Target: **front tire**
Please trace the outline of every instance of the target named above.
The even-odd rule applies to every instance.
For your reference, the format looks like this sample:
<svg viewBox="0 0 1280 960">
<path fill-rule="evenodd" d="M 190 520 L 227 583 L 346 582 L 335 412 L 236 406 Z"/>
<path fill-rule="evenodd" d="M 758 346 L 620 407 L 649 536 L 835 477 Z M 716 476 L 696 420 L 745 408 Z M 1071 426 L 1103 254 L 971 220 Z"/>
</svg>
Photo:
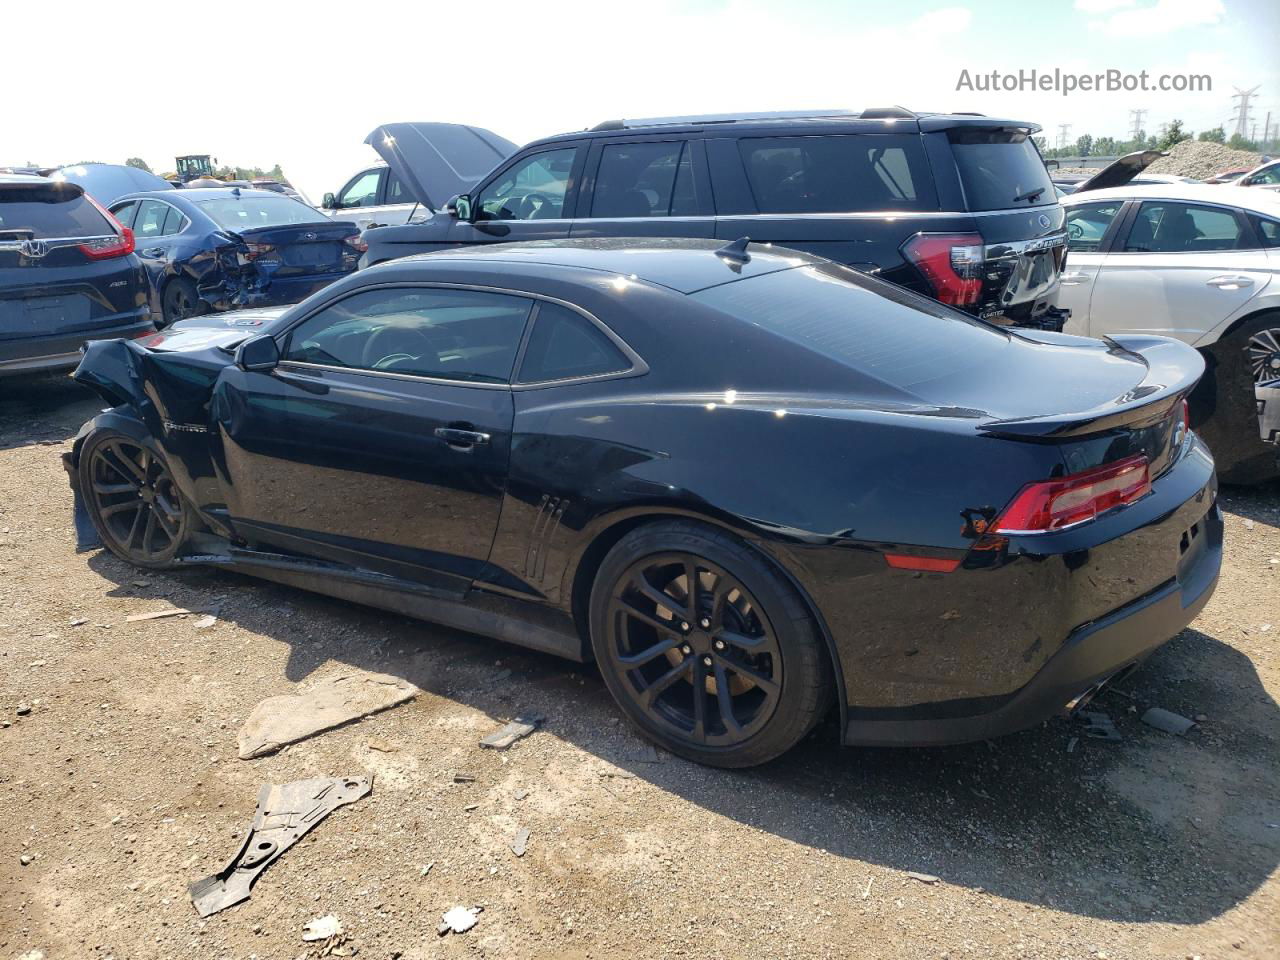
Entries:
<svg viewBox="0 0 1280 960">
<path fill-rule="evenodd" d="M 832 674 L 828 653 L 814 619 L 795 590 L 767 560 L 741 541 L 712 527 L 685 521 L 662 521 L 642 526 L 624 536 L 606 556 L 597 573 L 590 601 L 591 638 L 596 659 L 609 690 L 625 714 L 648 737 L 672 753 L 702 763 L 731 769 L 768 762 L 790 749 L 818 723 L 832 704 Z"/>
<path fill-rule="evenodd" d="M 1215 459 L 1220 480 L 1230 484 L 1257 485 L 1278 475 L 1276 446 L 1262 442 L 1259 434 L 1254 389 L 1255 373 L 1260 372 L 1265 376 L 1269 365 L 1261 346 L 1273 340 L 1280 344 L 1280 312 L 1271 311 L 1254 318 L 1203 351 L 1206 358 L 1206 373 L 1189 398 L 1192 426 L 1209 447 Z"/>
<path fill-rule="evenodd" d="M 93 523 L 106 547 L 119 557 L 136 566 L 151 569 L 169 569 L 187 539 L 190 526 L 190 510 L 178 490 L 164 458 L 149 447 L 130 437 L 114 431 L 103 431 L 91 437 L 82 449 L 78 463 L 80 491 Z"/>
</svg>

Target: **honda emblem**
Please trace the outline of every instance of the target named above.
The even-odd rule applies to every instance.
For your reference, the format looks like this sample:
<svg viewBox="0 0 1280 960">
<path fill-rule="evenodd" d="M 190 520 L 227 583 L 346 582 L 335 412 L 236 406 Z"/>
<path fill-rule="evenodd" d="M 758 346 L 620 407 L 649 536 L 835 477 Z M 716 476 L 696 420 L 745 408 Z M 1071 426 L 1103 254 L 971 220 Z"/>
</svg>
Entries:
<svg viewBox="0 0 1280 960">
<path fill-rule="evenodd" d="M 25 257 L 34 259 L 44 257 L 49 252 L 49 246 L 44 240 L 36 239 L 27 239 L 22 242 L 21 249 L 21 254 Z"/>
</svg>

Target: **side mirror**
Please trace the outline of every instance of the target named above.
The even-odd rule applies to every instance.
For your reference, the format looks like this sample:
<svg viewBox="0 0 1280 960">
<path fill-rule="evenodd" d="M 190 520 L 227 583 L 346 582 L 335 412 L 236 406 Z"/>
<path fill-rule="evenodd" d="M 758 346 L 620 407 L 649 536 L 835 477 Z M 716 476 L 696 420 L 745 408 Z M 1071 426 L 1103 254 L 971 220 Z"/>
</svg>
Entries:
<svg viewBox="0 0 1280 960">
<path fill-rule="evenodd" d="M 448 212 L 453 216 L 459 220 L 468 222 L 472 220 L 472 215 L 471 198 L 467 195 L 458 195 L 447 207 Z"/>
<path fill-rule="evenodd" d="M 336 200 L 335 196 L 332 192 L 328 192 L 323 195 L 322 203 L 321 205 L 323 209 L 336 209 Z"/>
<path fill-rule="evenodd" d="M 260 334 L 245 341 L 237 348 L 234 359 L 235 364 L 244 371 L 268 371 L 274 369 L 280 361 L 279 345 L 271 335 Z"/>
</svg>

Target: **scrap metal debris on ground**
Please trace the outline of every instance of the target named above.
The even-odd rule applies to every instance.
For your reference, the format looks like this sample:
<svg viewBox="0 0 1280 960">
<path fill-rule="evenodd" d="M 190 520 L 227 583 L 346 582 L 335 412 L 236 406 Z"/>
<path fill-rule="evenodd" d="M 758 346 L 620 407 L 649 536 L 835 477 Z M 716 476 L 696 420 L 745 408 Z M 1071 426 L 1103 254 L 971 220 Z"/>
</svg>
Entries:
<svg viewBox="0 0 1280 960">
<path fill-rule="evenodd" d="M 523 857 L 526 851 L 531 832 L 528 828 L 521 828 L 517 833 L 510 846 L 512 853 L 517 857 Z"/>
<path fill-rule="evenodd" d="M 1083 735 L 1089 738 L 1117 742 L 1122 739 L 1109 715 L 1100 711 L 1088 710 L 1078 710 L 1072 718 L 1081 725 Z"/>
<path fill-rule="evenodd" d="M 251 886 L 265 869 L 334 809 L 357 801 L 371 792 L 371 780 L 363 777 L 302 779 L 288 784 L 267 784 L 262 787 L 252 824 L 238 852 L 220 872 L 190 884 L 189 893 L 199 916 L 205 917 L 248 899 Z"/>
<path fill-rule="evenodd" d="M 1141 718 L 1142 722 L 1159 730 L 1176 735 L 1183 735 L 1196 725 L 1195 721 L 1172 712 L 1156 707 L 1152 707 L 1145 712 Z"/>
<path fill-rule="evenodd" d="M 384 674 L 353 672 L 321 680 L 304 693 L 272 697 L 258 703 L 238 733 L 238 754 L 241 759 L 250 759 L 276 752 L 284 746 L 323 731 L 400 704 L 413 698 L 420 692 L 417 687 L 400 678 Z"/>
<path fill-rule="evenodd" d="M 500 729 L 486 736 L 480 740 L 480 747 L 504 750 L 508 748 L 518 740 L 529 735 L 535 731 L 543 719 L 538 716 L 529 715 L 517 717 Z"/>
</svg>

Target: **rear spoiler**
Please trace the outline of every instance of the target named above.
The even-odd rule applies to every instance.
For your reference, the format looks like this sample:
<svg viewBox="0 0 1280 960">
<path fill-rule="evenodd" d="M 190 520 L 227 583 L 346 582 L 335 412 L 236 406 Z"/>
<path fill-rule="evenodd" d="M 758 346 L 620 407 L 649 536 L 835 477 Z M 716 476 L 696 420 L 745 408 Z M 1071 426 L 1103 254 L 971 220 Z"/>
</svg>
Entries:
<svg viewBox="0 0 1280 960">
<path fill-rule="evenodd" d="M 979 428 L 984 434 L 1015 439 L 1048 440 L 1099 433 L 1118 427 L 1162 419 L 1189 394 L 1204 373 L 1205 363 L 1201 353 L 1182 342 L 1168 338 L 1137 335 L 1102 337 L 1112 352 L 1138 357 L 1147 365 L 1147 373 L 1140 384 L 1110 402 L 1091 409 L 1072 413 L 994 421 Z"/>
</svg>

